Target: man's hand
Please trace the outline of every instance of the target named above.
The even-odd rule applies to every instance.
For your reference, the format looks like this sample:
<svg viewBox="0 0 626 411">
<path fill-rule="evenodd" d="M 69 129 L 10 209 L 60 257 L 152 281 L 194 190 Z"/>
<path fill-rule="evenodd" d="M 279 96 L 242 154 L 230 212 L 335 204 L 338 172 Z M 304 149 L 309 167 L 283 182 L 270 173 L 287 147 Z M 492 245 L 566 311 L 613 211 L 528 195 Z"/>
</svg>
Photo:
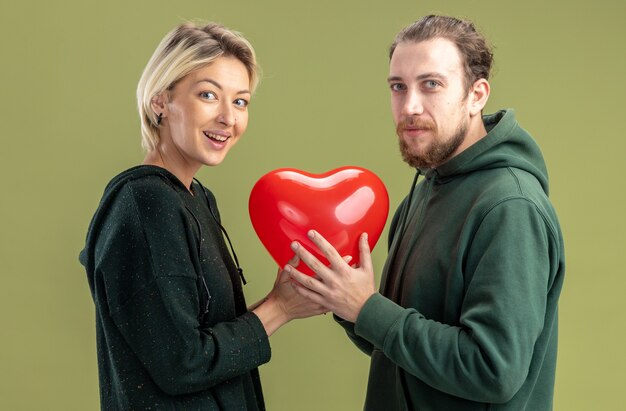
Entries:
<svg viewBox="0 0 626 411">
<path fill-rule="evenodd" d="M 334 247 L 323 238 L 318 232 L 312 230 L 307 233 L 310 238 L 330 263 L 328 268 L 297 242 L 292 243 L 292 249 L 301 260 L 315 272 L 316 276 L 312 277 L 302 273 L 289 264 L 284 268 L 298 284 L 296 288 L 298 293 L 316 303 L 330 310 L 340 317 L 351 322 L 355 322 L 364 304 L 376 291 L 370 251 L 366 233 L 362 234 L 359 241 L 360 261 L 360 267 L 351 267 L 339 254 Z"/>
</svg>

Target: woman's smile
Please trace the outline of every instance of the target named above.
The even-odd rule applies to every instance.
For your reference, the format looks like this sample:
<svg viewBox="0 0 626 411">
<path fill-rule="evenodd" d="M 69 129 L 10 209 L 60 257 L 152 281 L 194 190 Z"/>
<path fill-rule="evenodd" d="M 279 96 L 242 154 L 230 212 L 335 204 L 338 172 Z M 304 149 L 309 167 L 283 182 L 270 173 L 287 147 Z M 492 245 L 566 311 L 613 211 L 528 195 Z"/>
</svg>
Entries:
<svg viewBox="0 0 626 411">
<path fill-rule="evenodd" d="M 219 142 L 226 142 L 230 137 L 230 133 L 223 131 L 204 131 L 203 134 L 210 139 Z"/>
</svg>

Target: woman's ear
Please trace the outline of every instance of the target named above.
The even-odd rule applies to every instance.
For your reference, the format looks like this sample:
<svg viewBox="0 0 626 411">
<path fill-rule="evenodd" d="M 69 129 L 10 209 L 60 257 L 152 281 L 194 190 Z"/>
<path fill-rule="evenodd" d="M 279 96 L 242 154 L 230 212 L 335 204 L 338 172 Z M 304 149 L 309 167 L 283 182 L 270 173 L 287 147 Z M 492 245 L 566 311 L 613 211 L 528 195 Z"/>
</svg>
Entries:
<svg viewBox="0 0 626 411">
<path fill-rule="evenodd" d="M 475 81 L 471 88 L 469 97 L 470 101 L 470 115 L 480 115 L 482 111 L 488 100 L 490 92 L 490 87 L 489 83 L 486 79 L 482 78 Z"/>
<path fill-rule="evenodd" d="M 167 117 L 167 96 L 165 92 L 160 94 L 156 95 L 151 99 L 151 107 L 154 113 L 154 117 L 158 119 L 159 115 L 162 119 Z"/>
</svg>

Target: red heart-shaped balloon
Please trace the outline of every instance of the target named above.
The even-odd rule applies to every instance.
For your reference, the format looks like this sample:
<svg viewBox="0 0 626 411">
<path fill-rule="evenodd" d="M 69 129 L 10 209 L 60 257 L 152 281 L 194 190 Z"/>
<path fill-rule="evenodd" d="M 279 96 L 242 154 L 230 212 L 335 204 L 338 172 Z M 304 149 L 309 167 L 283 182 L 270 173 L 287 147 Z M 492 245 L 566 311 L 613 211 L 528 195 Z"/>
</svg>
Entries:
<svg viewBox="0 0 626 411">
<path fill-rule="evenodd" d="M 342 167 L 320 175 L 312 174 L 295 169 L 284 168 L 272 171 L 260 178 L 251 191 L 249 202 L 249 212 L 252 224 L 262 243 L 280 267 L 284 267 L 294 254 L 290 247 L 291 241 L 297 241 L 326 265 L 330 264 L 306 235 L 309 230 L 314 229 L 327 239 L 337 250 L 341 256 L 352 256 L 351 264 L 359 264 L 358 239 L 362 233 L 367 232 L 370 249 L 373 249 L 384 227 L 389 212 L 389 200 L 387 191 L 383 183 L 374 173 L 360 167 Z M 303 263 L 297 269 L 312 276 L 312 271 Z"/>
</svg>

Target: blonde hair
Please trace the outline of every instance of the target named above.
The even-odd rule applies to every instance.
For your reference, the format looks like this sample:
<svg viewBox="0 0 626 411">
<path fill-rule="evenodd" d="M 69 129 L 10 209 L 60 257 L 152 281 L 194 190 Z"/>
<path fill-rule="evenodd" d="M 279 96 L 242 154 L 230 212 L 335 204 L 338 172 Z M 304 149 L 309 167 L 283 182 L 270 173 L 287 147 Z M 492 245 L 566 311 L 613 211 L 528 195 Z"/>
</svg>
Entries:
<svg viewBox="0 0 626 411">
<path fill-rule="evenodd" d="M 203 25 L 197 25 L 193 23 L 184 23 L 174 29 L 163 38 L 147 64 L 138 83 L 137 92 L 137 102 L 141 123 L 142 145 L 145 150 L 152 151 L 157 147 L 160 139 L 159 133 L 158 116 L 152 109 L 152 102 L 153 98 L 174 87 L 178 81 L 193 71 L 209 64 L 218 58 L 223 56 L 234 57 L 241 61 L 247 69 L 250 83 L 250 91 L 254 92 L 260 78 L 260 71 L 252 45 L 239 33 L 228 29 L 220 24 L 210 23 Z"/>
</svg>

